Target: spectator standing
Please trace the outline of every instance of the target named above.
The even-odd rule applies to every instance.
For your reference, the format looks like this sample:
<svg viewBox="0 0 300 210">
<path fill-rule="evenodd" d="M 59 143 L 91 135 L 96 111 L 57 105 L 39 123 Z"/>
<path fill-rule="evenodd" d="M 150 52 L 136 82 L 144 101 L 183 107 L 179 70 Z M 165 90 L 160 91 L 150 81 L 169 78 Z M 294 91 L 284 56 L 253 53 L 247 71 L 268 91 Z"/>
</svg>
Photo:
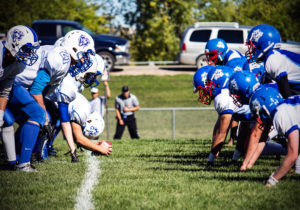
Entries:
<svg viewBox="0 0 300 210">
<path fill-rule="evenodd" d="M 91 110 L 92 112 L 96 111 L 104 118 L 105 113 L 106 111 L 105 106 L 107 102 L 107 99 L 109 99 L 111 95 L 109 86 L 107 81 L 105 81 L 103 82 L 105 89 L 105 96 L 99 96 L 99 92 L 98 88 L 95 87 L 91 88 L 92 100 L 90 100 Z"/>
<path fill-rule="evenodd" d="M 134 112 L 139 110 L 139 102 L 136 96 L 130 93 L 128 86 L 123 86 L 122 89 L 122 94 L 116 97 L 115 102 L 116 120 L 117 118 L 116 132 L 114 136 L 114 139 L 121 139 L 122 136 L 124 131 L 125 126 L 128 126 L 128 128 L 130 135 L 132 139 L 136 138 L 137 139 L 140 137 L 137 130 L 136 119 L 134 115 Z"/>
</svg>

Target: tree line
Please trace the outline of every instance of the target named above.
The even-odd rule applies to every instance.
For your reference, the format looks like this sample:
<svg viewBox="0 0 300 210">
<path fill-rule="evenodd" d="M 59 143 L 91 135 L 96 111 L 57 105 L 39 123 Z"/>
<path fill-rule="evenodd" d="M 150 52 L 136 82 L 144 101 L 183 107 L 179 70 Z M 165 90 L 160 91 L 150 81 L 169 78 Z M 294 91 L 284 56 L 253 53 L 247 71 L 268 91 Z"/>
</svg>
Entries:
<svg viewBox="0 0 300 210">
<path fill-rule="evenodd" d="M 97 15 L 97 9 L 105 7 L 105 0 L 45 0 L 41 1 L 33 0 L 0 0 L 1 4 L 0 10 L 1 14 L 0 19 L 0 31 L 4 31 L 17 24 L 25 24 L 30 26 L 33 20 L 38 19 L 61 19 L 74 20 L 79 22 L 96 33 L 109 33 L 110 29 L 109 24 L 115 15 L 119 14 L 123 15 L 127 24 L 136 28 L 134 36 L 123 35 L 131 40 L 130 49 L 133 60 L 175 60 L 179 52 L 179 46 L 181 35 L 187 27 L 192 25 L 196 22 L 205 21 L 224 21 L 237 22 L 241 25 L 247 25 L 252 26 L 263 23 L 272 25 L 280 31 L 283 40 L 287 40 L 300 41 L 300 0 L 296 0 L 292 1 L 288 0 L 118 0 L 123 6 L 116 8 L 112 7 L 104 15 Z M 134 11 L 127 5 L 135 5 L 136 9 Z"/>
</svg>

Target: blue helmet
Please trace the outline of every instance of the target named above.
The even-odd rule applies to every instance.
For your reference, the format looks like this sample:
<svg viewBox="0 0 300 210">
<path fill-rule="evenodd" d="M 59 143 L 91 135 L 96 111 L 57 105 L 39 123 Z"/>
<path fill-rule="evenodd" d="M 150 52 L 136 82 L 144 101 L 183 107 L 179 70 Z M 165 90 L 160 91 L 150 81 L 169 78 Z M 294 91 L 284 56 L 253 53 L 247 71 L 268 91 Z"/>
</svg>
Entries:
<svg viewBox="0 0 300 210">
<path fill-rule="evenodd" d="M 278 105 L 284 100 L 277 89 L 270 87 L 263 86 L 263 87 L 258 88 L 253 94 L 250 99 L 250 103 L 249 103 L 251 111 L 253 114 L 260 118 L 261 121 L 265 123 L 272 123 L 272 115 Z"/>
<path fill-rule="evenodd" d="M 229 80 L 229 84 L 228 84 L 231 97 L 234 99 L 234 103 L 238 106 L 240 107 L 245 104 L 248 104 L 250 98 L 254 91 L 260 84 L 258 80 L 254 74 L 253 73 L 244 71 L 245 72 L 240 71 L 233 73 Z"/>
<path fill-rule="evenodd" d="M 227 43 L 222 39 L 218 38 L 216 38 L 208 41 L 205 47 L 205 52 L 207 59 L 207 61 L 209 65 L 213 65 L 217 63 L 217 61 L 223 61 L 226 53 L 228 49 Z"/>
<path fill-rule="evenodd" d="M 210 104 L 210 97 L 208 97 L 207 86 L 207 82 L 206 84 L 207 79 L 207 75 L 209 71 L 216 67 L 208 65 L 200 68 L 196 71 L 193 77 L 193 88 L 194 88 L 193 92 L 195 93 L 199 91 L 199 96 L 198 101 L 204 104 Z"/>
<path fill-rule="evenodd" d="M 258 60 L 275 47 L 276 47 L 276 44 L 281 42 L 281 39 L 280 34 L 277 29 L 270 25 L 264 24 L 260 25 L 258 25 L 252 28 L 248 34 L 247 40 L 246 43 L 248 47 L 248 50 L 245 55 L 249 61 L 253 62 L 254 60 Z"/>
<path fill-rule="evenodd" d="M 262 78 L 265 73 L 265 69 L 264 64 L 263 62 L 257 63 L 258 62 L 254 62 L 250 63 L 246 62 L 245 63 L 243 67 L 243 70 L 252 72 L 253 73 L 254 73 L 256 77 L 257 77 L 260 82 Z"/>
<path fill-rule="evenodd" d="M 222 89 L 228 88 L 228 82 L 230 77 L 234 72 L 235 71 L 231 68 L 226 66 L 218 66 L 211 70 L 210 70 L 207 76 L 207 89 L 209 94 L 211 98 L 213 98 L 220 93 Z"/>
</svg>

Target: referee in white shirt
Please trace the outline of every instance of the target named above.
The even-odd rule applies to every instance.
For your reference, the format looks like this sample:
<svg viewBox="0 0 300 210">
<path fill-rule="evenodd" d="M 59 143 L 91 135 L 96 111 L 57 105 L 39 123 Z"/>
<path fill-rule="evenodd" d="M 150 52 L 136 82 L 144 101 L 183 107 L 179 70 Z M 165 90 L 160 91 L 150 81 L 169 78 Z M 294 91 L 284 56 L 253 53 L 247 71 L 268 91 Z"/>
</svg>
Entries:
<svg viewBox="0 0 300 210">
<path fill-rule="evenodd" d="M 134 112 L 139 110 L 139 102 L 136 96 L 130 93 L 128 86 L 123 86 L 122 89 L 122 94 L 116 97 L 115 101 L 115 105 L 116 117 L 117 121 L 116 132 L 114 136 L 114 139 L 121 139 L 122 136 L 126 125 L 128 128 L 130 135 L 132 139 L 137 139 L 140 137 L 137 130 L 136 119 L 134 115 Z"/>
</svg>

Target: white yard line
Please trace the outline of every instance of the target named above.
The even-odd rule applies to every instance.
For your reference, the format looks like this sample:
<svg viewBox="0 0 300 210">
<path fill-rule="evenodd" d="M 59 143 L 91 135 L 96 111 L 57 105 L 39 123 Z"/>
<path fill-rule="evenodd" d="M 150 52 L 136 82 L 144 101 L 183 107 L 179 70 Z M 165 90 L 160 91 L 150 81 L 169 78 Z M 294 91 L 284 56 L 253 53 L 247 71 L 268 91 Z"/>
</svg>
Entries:
<svg viewBox="0 0 300 210">
<path fill-rule="evenodd" d="M 74 209 L 77 210 L 87 210 L 94 209 L 93 201 L 92 200 L 92 191 L 94 186 L 97 185 L 98 181 L 98 177 L 101 173 L 99 162 L 96 156 L 91 156 L 91 152 L 87 150 L 86 154 L 87 158 L 87 170 L 83 181 L 82 182 L 80 189 L 78 191 L 76 199 L 76 203 Z"/>
</svg>

